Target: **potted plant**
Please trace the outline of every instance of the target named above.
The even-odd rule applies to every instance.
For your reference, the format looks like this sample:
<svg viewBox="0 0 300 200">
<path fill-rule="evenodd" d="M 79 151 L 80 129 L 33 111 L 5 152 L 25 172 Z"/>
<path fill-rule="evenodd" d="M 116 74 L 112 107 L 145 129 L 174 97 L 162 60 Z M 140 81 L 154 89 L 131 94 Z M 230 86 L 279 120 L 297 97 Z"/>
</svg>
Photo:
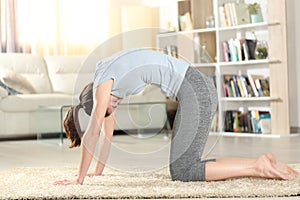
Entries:
<svg viewBox="0 0 300 200">
<path fill-rule="evenodd" d="M 253 4 L 249 4 L 248 7 L 249 12 L 251 20 L 251 23 L 255 23 L 262 22 L 261 9 L 259 4 L 257 3 L 251 3 Z"/>
</svg>

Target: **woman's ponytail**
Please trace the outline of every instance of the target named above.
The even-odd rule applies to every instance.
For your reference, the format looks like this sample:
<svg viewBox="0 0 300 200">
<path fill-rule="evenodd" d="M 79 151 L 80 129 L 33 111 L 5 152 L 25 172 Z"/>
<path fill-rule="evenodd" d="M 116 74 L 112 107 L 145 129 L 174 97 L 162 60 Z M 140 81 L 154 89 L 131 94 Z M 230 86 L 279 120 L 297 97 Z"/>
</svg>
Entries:
<svg viewBox="0 0 300 200">
<path fill-rule="evenodd" d="M 83 90 L 81 93 L 79 98 L 80 102 L 79 104 L 70 108 L 67 113 L 63 123 L 66 133 L 67 138 L 71 140 L 71 143 L 70 148 L 77 147 L 81 146 L 81 139 L 84 133 L 81 129 L 80 127 L 79 118 L 79 111 L 82 107 L 84 109 L 85 113 L 89 115 L 90 116 L 92 111 L 93 105 L 93 83 L 89 83 Z"/>
<path fill-rule="evenodd" d="M 81 131 L 80 128 L 77 123 L 78 121 L 78 112 L 79 108 L 76 107 L 78 106 L 73 106 L 68 110 L 63 122 L 67 138 L 71 141 L 70 148 L 77 147 L 79 147 L 81 143 L 81 141 L 80 132 L 77 131 Z M 77 121 L 76 119 L 77 117 Z"/>
</svg>

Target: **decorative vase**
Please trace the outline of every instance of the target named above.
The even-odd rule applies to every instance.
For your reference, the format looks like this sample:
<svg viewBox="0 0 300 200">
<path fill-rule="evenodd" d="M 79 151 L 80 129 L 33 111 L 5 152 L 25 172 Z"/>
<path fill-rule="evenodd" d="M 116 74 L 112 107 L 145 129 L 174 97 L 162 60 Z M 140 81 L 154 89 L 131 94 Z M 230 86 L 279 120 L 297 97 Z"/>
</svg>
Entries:
<svg viewBox="0 0 300 200">
<path fill-rule="evenodd" d="M 252 14 L 250 15 L 251 21 L 251 23 L 257 23 L 262 22 L 262 19 L 260 14 Z"/>
<path fill-rule="evenodd" d="M 255 50 L 255 59 L 267 59 L 268 57 L 268 46 L 266 41 L 257 41 L 256 47 Z"/>
</svg>

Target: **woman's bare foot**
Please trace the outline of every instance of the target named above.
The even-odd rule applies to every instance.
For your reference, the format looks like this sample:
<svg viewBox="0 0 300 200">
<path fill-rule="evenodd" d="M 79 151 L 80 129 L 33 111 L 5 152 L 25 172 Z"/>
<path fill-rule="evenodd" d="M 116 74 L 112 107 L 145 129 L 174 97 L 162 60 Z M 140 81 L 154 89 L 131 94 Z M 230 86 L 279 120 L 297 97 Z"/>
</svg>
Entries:
<svg viewBox="0 0 300 200">
<path fill-rule="evenodd" d="M 282 163 L 277 161 L 274 156 L 274 155 L 269 153 L 261 156 L 256 159 L 255 164 L 255 170 L 258 176 L 264 178 L 276 179 L 289 180 L 293 180 L 298 173 L 299 172 L 297 172 L 286 165 Z"/>
</svg>

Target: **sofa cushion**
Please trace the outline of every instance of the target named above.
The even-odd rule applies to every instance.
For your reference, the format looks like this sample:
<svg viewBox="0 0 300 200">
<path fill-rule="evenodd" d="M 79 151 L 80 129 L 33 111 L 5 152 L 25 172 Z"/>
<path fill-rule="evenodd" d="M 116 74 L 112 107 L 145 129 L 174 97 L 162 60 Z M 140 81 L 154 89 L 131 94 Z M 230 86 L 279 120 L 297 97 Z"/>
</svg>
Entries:
<svg viewBox="0 0 300 200">
<path fill-rule="evenodd" d="M 27 94 L 36 93 L 35 90 L 29 81 L 24 77 L 20 74 L 14 71 L 0 67 L 0 82 L 6 86 L 6 88 L 11 88 L 19 93 Z"/>
<path fill-rule="evenodd" d="M 96 66 L 89 68 L 82 68 L 82 64 L 86 57 L 85 55 L 66 55 L 64 56 L 46 56 L 45 59 L 48 69 L 50 78 L 54 92 L 59 92 L 63 93 L 70 94 L 78 93 L 85 85 L 93 80 L 94 71 Z M 78 84 L 81 88 L 79 90 L 75 88 Z"/>
<path fill-rule="evenodd" d="M 28 80 L 31 84 L 37 93 L 51 93 L 52 91 L 50 80 L 48 76 L 48 73 L 45 61 L 41 56 L 29 54 L 13 53 L 5 53 L 1 54 L 0 52 L 0 66 L 7 69 L 14 71 L 20 74 Z"/>
<path fill-rule="evenodd" d="M 63 94 L 57 94 L 53 93 L 51 94 L 22 94 L 12 95 L 8 96 L 0 101 L 0 110 L 4 111 L 5 112 L 28 112 L 35 111 L 41 106 L 55 106 L 68 105 L 72 105 L 73 101 L 73 97 L 71 95 Z"/>
</svg>

